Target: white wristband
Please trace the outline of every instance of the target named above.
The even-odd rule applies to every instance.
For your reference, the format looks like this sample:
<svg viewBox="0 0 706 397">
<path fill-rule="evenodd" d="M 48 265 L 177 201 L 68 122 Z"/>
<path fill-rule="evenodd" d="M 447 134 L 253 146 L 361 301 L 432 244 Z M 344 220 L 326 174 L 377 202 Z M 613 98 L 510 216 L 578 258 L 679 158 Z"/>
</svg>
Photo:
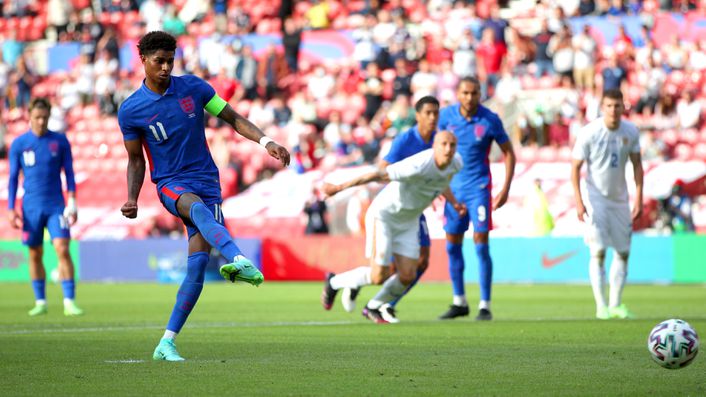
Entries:
<svg viewBox="0 0 706 397">
<path fill-rule="evenodd" d="M 67 204 L 64 210 L 64 216 L 67 217 L 71 215 L 73 215 L 77 213 L 77 207 L 75 198 L 71 197 L 69 197 L 67 201 Z"/>
<path fill-rule="evenodd" d="M 272 139 L 266 136 L 264 136 L 260 138 L 259 143 L 261 146 L 266 147 L 268 143 L 273 142 L 274 142 Z"/>
</svg>

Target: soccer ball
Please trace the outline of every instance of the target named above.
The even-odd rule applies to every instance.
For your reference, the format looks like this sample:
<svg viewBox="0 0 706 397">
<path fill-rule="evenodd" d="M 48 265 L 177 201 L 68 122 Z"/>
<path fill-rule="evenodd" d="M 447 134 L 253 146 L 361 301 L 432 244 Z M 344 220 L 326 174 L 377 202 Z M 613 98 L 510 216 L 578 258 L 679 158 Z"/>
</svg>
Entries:
<svg viewBox="0 0 706 397">
<path fill-rule="evenodd" d="M 647 345 L 653 360 L 662 367 L 669 369 L 679 369 L 687 366 L 692 362 L 698 353 L 699 343 L 699 337 L 695 330 L 685 321 L 678 319 L 669 319 L 655 326 L 651 331 L 648 338 Z"/>
</svg>

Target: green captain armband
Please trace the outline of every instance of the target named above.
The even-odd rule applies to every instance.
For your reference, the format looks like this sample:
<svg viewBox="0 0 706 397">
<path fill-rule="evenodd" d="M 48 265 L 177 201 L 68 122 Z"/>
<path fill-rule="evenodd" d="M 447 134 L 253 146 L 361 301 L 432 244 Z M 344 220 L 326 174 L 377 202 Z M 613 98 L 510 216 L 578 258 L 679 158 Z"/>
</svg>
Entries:
<svg viewBox="0 0 706 397">
<path fill-rule="evenodd" d="M 221 98 L 216 94 L 212 98 L 205 106 L 205 110 L 213 116 L 217 117 L 220 113 L 226 106 L 227 102 Z"/>
</svg>

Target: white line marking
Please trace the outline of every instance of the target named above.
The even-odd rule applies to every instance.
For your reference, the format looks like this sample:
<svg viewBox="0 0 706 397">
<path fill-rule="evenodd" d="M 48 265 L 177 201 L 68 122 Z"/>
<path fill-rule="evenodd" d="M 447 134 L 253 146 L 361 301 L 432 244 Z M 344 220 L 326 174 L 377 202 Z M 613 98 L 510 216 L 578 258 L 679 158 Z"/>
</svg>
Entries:
<svg viewBox="0 0 706 397">
<path fill-rule="evenodd" d="M 0 336 L 5 335 L 46 334 L 59 333 L 85 333 L 115 331 L 136 331 L 152 329 L 163 329 L 165 325 L 149 324 L 140 326 L 116 326 L 96 327 L 74 328 L 25 329 L 9 330 L 0 330 Z M 305 326 L 326 326 L 349 325 L 359 323 L 352 321 L 308 321 L 304 322 L 278 322 L 256 323 L 238 323 L 234 322 L 212 323 L 201 323 L 189 324 L 187 327 L 191 329 L 208 328 L 228 328 L 235 327 L 240 328 L 263 327 Z"/>
<path fill-rule="evenodd" d="M 103 362 L 108 363 L 126 364 L 139 363 L 144 363 L 145 361 L 146 360 L 132 359 L 129 359 L 125 360 L 106 360 Z"/>
</svg>

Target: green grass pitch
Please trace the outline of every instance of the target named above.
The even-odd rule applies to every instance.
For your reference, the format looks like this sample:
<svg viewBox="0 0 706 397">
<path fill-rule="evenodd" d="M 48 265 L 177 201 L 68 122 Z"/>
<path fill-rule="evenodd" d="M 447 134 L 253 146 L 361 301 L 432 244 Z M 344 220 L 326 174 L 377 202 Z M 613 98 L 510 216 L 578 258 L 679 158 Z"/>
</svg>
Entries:
<svg viewBox="0 0 706 397">
<path fill-rule="evenodd" d="M 321 283 L 265 283 L 260 289 L 243 284 L 207 283 L 200 301 L 176 342 L 186 363 L 152 362 L 151 354 L 162 333 L 175 298 L 177 285 L 139 284 L 78 284 L 78 301 L 87 314 L 79 318 L 63 317 L 60 286 L 48 286 L 49 314 L 37 319 L 25 315 L 33 300 L 29 284 L 4 284 L 0 286 L 0 396 L 137 396 L 148 395 L 191 396 L 239 395 L 298 396 L 470 396 L 535 396 L 539 395 L 578 396 L 628 395 L 633 396 L 706 396 L 706 353 L 702 352 L 691 366 L 680 370 L 664 370 L 651 361 L 646 345 L 647 333 L 661 320 L 676 317 L 689 321 L 701 334 L 703 345 L 706 332 L 706 289 L 704 285 L 680 286 L 627 285 L 623 299 L 638 316 L 637 320 L 594 321 L 594 305 L 589 285 L 495 285 L 493 311 L 496 319 L 482 324 L 467 318 L 445 322 L 434 319 L 446 309 L 452 293 L 449 284 L 422 283 L 397 307 L 402 324 L 376 325 L 362 318 L 359 312 L 345 313 L 338 302 L 331 312 L 324 312 L 319 302 Z M 368 287 L 361 292 L 360 303 L 371 297 L 378 287 Z M 467 292 L 475 300 L 479 291 L 474 284 Z"/>
</svg>

